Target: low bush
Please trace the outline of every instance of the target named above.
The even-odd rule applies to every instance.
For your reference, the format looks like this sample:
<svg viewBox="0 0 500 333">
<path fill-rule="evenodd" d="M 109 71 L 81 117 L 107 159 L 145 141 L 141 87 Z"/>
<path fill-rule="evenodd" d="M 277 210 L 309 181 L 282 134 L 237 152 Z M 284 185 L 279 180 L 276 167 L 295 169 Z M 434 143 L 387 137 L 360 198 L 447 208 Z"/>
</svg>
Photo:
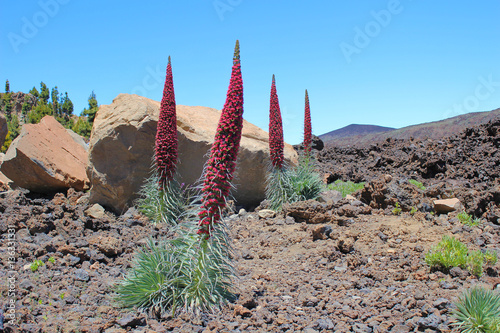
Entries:
<svg viewBox="0 0 500 333">
<path fill-rule="evenodd" d="M 363 188 L 365 183 L 366 182 L 355 183 L 351 181 L 349 181 L 345 182 L 339 179 L 335 181 L 335 182 L 328 185 L 328 189 L 331 190 L 339 191 L 342 195 L 342 197 L 346 197 L 345 196 L 353 193 Z"/>
<path fill-rule="evenodd" d="M 466 245 L 457 239 L 446 235 L 443 236 L 441 241 L 428 252 L 425 257 L 425 262 L 433 269 L 438 269 L 446 272 L 454 267 L 458 267 L 469 270 L 470 273 L 480 277 L 483 272 L 484 265 L 494 265 L 497 261 L 497 257 L 496 253 L 487 251 L 484 253 L 480 251 L 469 251 Z"/>
<path fill-rule="evenodd" d="M 463 224 L 473 227 L 473 226 L 477 226 L 480 224 L 481 220 L 476 218 L 477 219 L 473 219 L 473 217 L 465 212 L 465 211 L 461 212 L 457 215 L 458 220 Z"/>
</svg>

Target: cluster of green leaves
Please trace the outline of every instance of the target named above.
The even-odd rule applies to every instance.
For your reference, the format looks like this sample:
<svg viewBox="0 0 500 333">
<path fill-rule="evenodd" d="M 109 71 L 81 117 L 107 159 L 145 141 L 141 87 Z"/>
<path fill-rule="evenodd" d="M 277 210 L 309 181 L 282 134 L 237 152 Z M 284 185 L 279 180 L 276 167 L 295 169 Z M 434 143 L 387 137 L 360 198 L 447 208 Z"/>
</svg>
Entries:
<svg viewBox="0 0 500 333">
<path fill-rule="evenodd" d="M 466 245 L 457 239 L 446 235 L 443 236 L 441 241 L 428 252 L 425 257 L 425 262 L 432 268 L 447 271 L 454 267 L 458 267 L 469 270 L 470 273 L 477 276 L 481 276 L 485 265 L 495 265 L 498 259 L 496 252 L 487 251 L 484 253 L 478 250 L 476 251 L 469 251 Z"/>
<path fill-rule="evenodd" d="M 277 211 L 281 210 L 283 204 L 318 198 L 320 194 L 325 188 L 320 176 L 315 170 L 313 160 L 310 156 L 301 156 L 298 165 L 292 168 L 274 169 L 268 173 L 267 178 L 266 197 L 270 203 L 270 209 Z"/>
<path fill-rule="evenodd" d="M 496 333 L 500 332 L 500 294 L 497 292 L 476 286 L 462 294 L 456 304 L 456 309 L 452 312 L 455 319 L 454 325 L 462 332 L 469 333 Z"/>
<path fill-rule="evenodd" d="M 339 191 L 342 195 L 342 197 L 346 197 L 345 196 L 353 193 L 363 188 L 365 184 L 365 182 L 355 183 L 351 181 L 349 181 L 345 182 L 339 179 L 335 181 L 335 182 L 328 185 L 328 189 L 330 190 L 334 190 Z"/>
<path fill-rule="evenodd" d="M 421 190 L 424 191 L 426 190 L 426 187 L 420 182 L 416 180 L 412 179 L 411 180 L 410 178 L 409 183 L 415 186 Z"/>
<path fill-rule="evenodd" d="M 170 310 L 173 314 L 178 309 L 182 308 L 188 312 L 210 311 L 218 307 L 234 297 L 231 291 L 231 279 L 234 275 L 234 269 L 229 258 L 231 258 L 231 249 L 227 236 L 222 228 L 218 228 L 210 238 L 201 238 L 195 233 L 198 228 L 196 222 L 189 226 L 182 224 L 184 229 L 178 228 L 179 237 L 156 244 L 151 240 L 136 256 L 133 267 L 123 281 L 116 287 L 117 299 L 122 306 L 130 308 L 134 307 L 163 314 Z"/>
<path fill-rule="evenodd" d="M 400 215 L 402 211 L 401 207 L 399 203 L 400 202 L 396 202 L 395 204 L 395 208 L 392 211 L 393 214 L 396 215 Z"/>
<path fill-rule="evenodd" d="M 470 215 L 464 211 L 457 214 L 457 216 L 458 220 L 463 224 L 473 227 L 474 226 L 478 226 L 481 222 L 481 220 L 477 218 L 474 218 Z"/>
<path fill-rule="evenodd" d="M 30 265 L 30 268 L 32 272 L 36 272 L 39 268 L 40 267 L 44 265 L 45 265 L 42 261 L 37 259 L 38 260 L 34 260 Z"/>
</svg>

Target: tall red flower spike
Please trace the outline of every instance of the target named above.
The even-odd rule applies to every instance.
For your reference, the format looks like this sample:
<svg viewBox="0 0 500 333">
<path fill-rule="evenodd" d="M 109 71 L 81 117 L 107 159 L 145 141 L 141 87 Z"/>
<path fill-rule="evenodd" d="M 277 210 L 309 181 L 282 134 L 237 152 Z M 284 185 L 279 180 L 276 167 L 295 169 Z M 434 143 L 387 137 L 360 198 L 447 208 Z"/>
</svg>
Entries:
<svg viewBox="0 0 500 333">
<path fill-rule="evenodd" d="M 271 94 L 270 98 L 269 129 L 269 140 L 270 156 L 273 167 L 281 169 L 283 165 L 284 158 L 283 153 L 284 148 L 283 131 L 282 121 L 275 81 L 275 76 L 273 75 L 272 79 Z"/>
<path fill-rule="evenodd" d="M 307 155 L 309 155 L 311 151 L 312 141 L 311 119 L 310 113 L 309 100 L 307 89 L 306 88 L 305 95 L 305 108 L 304 129 L 304 140 L 303 142 L 304 146 L 304 150 Z"/>
<path fill-rule="evenodd" d="M 221 218 L 220 214 L 225 205 L 225 198 L 229 194 L 231 181 L 235 170 L 236 160 L 240 144 L 243 122 L 243 84 L 241 75 L 239 41 L 237 39 L 234 53 L 232 71 L 230 82 L 224 107 L 221 114 L 216 133 L 214 142 L 211 149 L 211 154 L 206 166 L 204 184 L 202 191 L 202 207 L 199 216 L 199 228 L 198 233 L 209 236 Z"/>
<path fill-rule="evenodd" d="M 169 56 L 163 93 L 157 129 L 155 145 L 155 156 L 156 164 L 159 176 L 159 185 L 162 190 L 166 182 L 172 180 L 174 175 L 178 156 L 178 150 L 176 110 L 175 94 L 174 93 L 173 80 L 170 55 Z"/>
</svg>

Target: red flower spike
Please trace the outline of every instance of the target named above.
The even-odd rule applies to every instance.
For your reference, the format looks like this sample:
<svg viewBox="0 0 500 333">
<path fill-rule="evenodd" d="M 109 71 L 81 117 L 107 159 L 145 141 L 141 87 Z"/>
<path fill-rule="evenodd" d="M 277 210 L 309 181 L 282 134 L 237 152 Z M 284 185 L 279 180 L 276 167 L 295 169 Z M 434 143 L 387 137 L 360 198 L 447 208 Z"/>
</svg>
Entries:
<svg viewBox="0 0 500 333">
<path fill-rule="evenodd" d="M 275 81 L 275 77 L 273 74 L 272 81 L 270 101 L 269 126 L 269 140 L 270 156 L 273 167 L 282 168 L 284 159 L 283 152 L 284 148 L 283 131 L 282 120 L 280 111 L 279 102 L 277 94 Z"/>
<path fill-rule="evenodd" d="M 166 182 L 172 180 L 174 175 L 178 156 L 178 149 L 176 111 L 176 104 L 173 84 L 173 80 L 170 55 L 169 56 L 163 93 L 157 129 L 155 145 L 155 158 L 157 169 L 159 176 L 159 185 L 161 190 Z"/>
<path fill-rule="evenodd" d="M 240 144 L 243 122 L 243 84 L 241 74 L 239 41 L 236 42 L 233 60 L 232 73 L 224 107 L 221 113 L 215 137 L 211 150 L 211 154 L 206 168 L 202 193 L 202 213 L 198 214 L 200 218 L 198 234 L 205 234 L 209 236 L 214 229 L 216 223 L 220 222 L 220 211 L 225 207 L 225 198 L 229 193 L 230 185 L 235 169 L 235 164 Z"/>
<path fill-rule="evenodd" d="M 304 128 L 304 142 L 303 140 L 304 150 L 307 156 L 308 155 L 309 155 L 311 151 L 312 141 L 311 118 L 310 114 L 309 99 L 307 90 L 306 88 L 305 95 L 305 107 Z"/>
</svg>

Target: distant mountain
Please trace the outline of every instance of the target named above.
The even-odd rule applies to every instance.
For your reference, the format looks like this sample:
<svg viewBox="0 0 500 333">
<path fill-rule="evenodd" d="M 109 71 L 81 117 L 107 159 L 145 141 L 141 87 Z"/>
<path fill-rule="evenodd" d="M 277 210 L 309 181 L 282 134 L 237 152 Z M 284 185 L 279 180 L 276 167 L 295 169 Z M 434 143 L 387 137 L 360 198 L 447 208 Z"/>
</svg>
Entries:
<svg viewBox="0 0 500 333">
<path fill-rule="evenodd" d="M 352 124 L 342 128 L 320 135 L 319 138 L 325 142 L 346 138 L 356 136 L 363 136 L 369 134 L 390 131 L 395 130 L 394 128 L 372 125 L 368 125 Z"/>
<path fill-rule="evenodd" d="M 350 125 L 345 127 L 319 136 L 327 145 L 345 146 L 362 145 L 367 145 L 371 143 L 384 140 L 388 138 L 401 139 L 407 139 L 411 138 L 420 139 L 440 139 L 457 134 L 464 130 L 465 128 L 489 122 L 491 120 L 500 118 L 500 108 L 492 111 L 468 113 L 443 120 L 404 127 L 399 129 L 394 129 L 385 127 L 369 125 Z M 375 131 L 369 132 L 362 132 L 364 127 L 370 128 L 373 127 Z"/>
</svg>

